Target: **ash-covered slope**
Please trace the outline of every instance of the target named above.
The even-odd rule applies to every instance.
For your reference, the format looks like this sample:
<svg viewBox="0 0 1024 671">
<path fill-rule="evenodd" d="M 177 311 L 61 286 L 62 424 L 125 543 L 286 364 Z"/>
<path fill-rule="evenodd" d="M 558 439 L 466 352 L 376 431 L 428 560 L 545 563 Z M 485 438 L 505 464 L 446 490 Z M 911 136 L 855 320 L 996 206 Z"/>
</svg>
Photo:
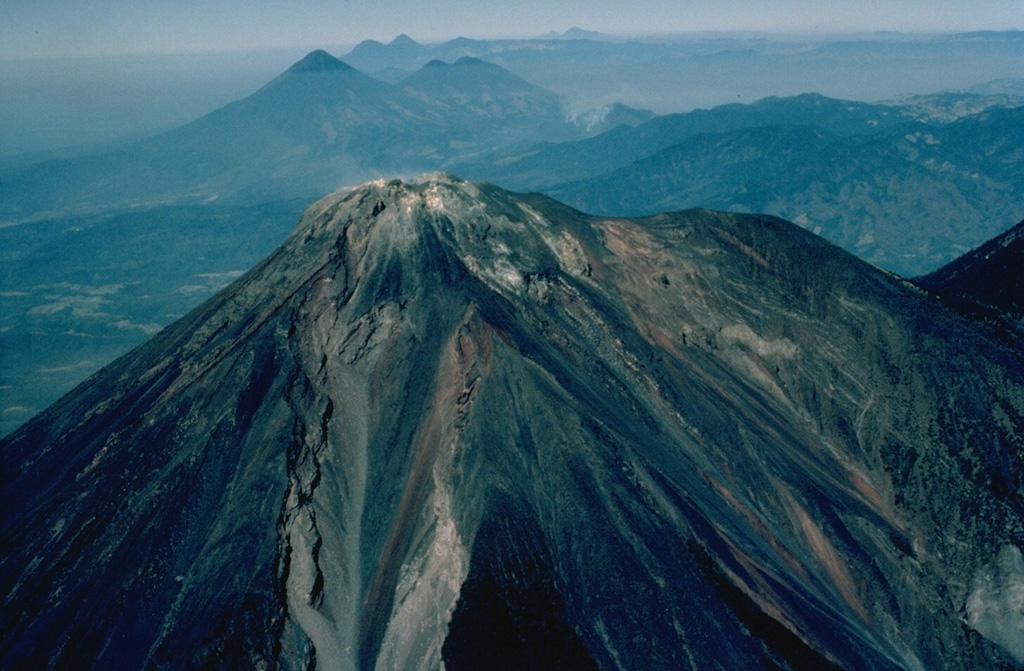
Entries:
<svg viewBox="0 0 1024 671">
<path fill-rule="evenodd" d="M 0 664 L 5 668 L 124 668 L 437 669 L 511 668 L 938 669 L 1012 668 L 1024 664 L 1014 592 L 1021 579 L 1024 380 L 1019 355 L 988 341 L 920 291 L 777 219 L 696 211 L 632 220 L 588 217 L 548 199 L 437 176 L 414 183 L 378 182 L 327 198 L 310 209 L 286 244 L 232 287 L 99 374 L 1 444 Z"/>
<path fill-rule="evenodd" d="M 953 308 L 975 318 L 1004 324 L 1019 335 L 1024 336 L 1024 275 L 1021 271 L 1024 266 L 1024 222 L 1021 222 L 1001 235 L 926 276 L 916 280 L 917 284 L 936 293 Z"/>
</svg>

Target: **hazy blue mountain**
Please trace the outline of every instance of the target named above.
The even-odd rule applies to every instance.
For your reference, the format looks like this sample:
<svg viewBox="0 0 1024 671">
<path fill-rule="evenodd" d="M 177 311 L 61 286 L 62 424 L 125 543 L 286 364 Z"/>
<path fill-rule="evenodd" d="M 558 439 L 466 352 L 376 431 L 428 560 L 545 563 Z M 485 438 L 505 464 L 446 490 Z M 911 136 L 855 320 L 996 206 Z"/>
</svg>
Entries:
<svg viewBox="0 0 1024 671">
<path fill-rule="evenodd" d="M 490 149 L 528 141 L 532 143 L 532 138 L 569 139 L 578 135 L 575 128 L 567 122 L 567 114 L 559 97 L 524 80 L 501 67 L 475 58 L 464 57 L 450 64 L 437 60 L 431 61 L 399 83 L 402 92 L 430 107 L 438 125 L 445 129 L 452 145 Z"/>
<path fill-rule="evenodd" d="M 441 44 L 420 44 L 401 35 L 389 45 L 367 41 L 342 59 L 371 76 L 396 83 L 396 69 L 409 74 L 434 58 L 450 63 L 467 55 L 499 64 L 531 82 L 564 97 L 572 116 L 616 102 L 665 114 L 735 102 L 749 103 L 770 95 L 789 96 L 812 90 L 836 98 L 870 101 L 950 90 L 1021 95 L 1020 82 L 1024 76 L 1022 32 L 961 35 L 870 34 L 816 37 L 808 36 L 691 34 L 632 40 L 560 39 L 514 40 L 454 40 Z M 0 154 L 30 152 L 148 135 L 176 126 L 251 93 L 303 54 L 290 50 L 3 62 L 0 72 Z"/>
<path fill-rule="evenodd" d="M 936 94 L 905 96 L 889 101 L 884 101 L 883 104 L 892 104 L 900 107 L 922 121 L 950 122 L 968 116 L 974 115 L 993 108 L 1011 108 L 1024 106 L 1024 95 L 998 93 L 945 92 Z"/>
<path fill-rule="evenodd" d="M 378 44 L 371 51 L 362 45 L 343 57 L 352 65 L 369 73 L 388 66 L 413 71 L 433 58 L 451 62 L 465 56 L 484 58 L 564 97 L 574 114 L 615 102 L 664 114 L 714 106 L 729 102 L 750 103 L 770 95 L 789 96 L 812 90 L 833 98 L 872 101 L 910 94 L 965 89 L 993 80 L 1024 78 L 1024 67 L 1019 56 L 1024 49 L 1024 31 L 1010 31 L 981 34 L 945 35 L 882 33 L 841 36 L 808 36 L 687 34 L 644 40 L 557 39 L 553 36 L 532 40 L 475 40 L 459 38 L 410 53 Z"/>
<path fill-rule="evenodd" d="M 459 174 L 493 181 L 509 188 L 543 191 L 589 213 L 636 215 L 700 206 L 726 210 L 770 213 L 796 222 L 872 262 L 908 277 L 931 271 L 995 235 L 1024 215 L 1024 108 L 996 108 L 946 124 L 911 121 L 915 114 L 906 108 L 831 100 L 813 94 L 657 118 L 636 128 L 620 128 L 591 139 L 501 153 L 490 161 L 478 161 L 458 167 Z"/>
<path fill-rule="evenodd" d="M 537 38 L 541 40 L 610 40 L 621 39 L 606 35 L 597 31 L 583 29 L 575 25 L 563 32 L 551 31 Z"/>
<path fill-rule="evenodd" d="M 812 125 L 839 136 L 868 134 L 898 127 L 912 118 L 902 109 L 878 105 L 829 99 L 817 94 L 804 94 L 790 98 L 767 98 L 750 105 L 730 104 L 709 109 L 661 116 L 633 128 L 621 127 L 593 138 L 501 152 L 473 163 L 459 164 L 456 168 L 459 173 L 522 190 L 540 190 L 568 181 L 588 178 L 626 166 L 697 135 L 776 125 Z"/>
<path fill-rule="evenodd" d="M 411 71 L 393 67 L 388 67 L 383 69 L 372 72 L 373 77 L 393 84 L 397 84 L 408 77 L 413 73 Z"/>
<path fill-rule="evenodd" d="M 653 119 L 656 115 L 649 110 L 640 110 L 618 103 L 612 103 L 605 106 L 578 114 L 572 118 L 572 122 L 589 136 L 599 135 L 621 126 L 635 127 Z"/>
<path fill-rule="evenodd" d="M 0 176 L 5 197 L 0 204 L 0 216 L 9 220 L 31 218 L 48 211 L 72 209 L 79 212 L 220 199 L 247 204 L 294 197 L 313 199 L 344 185 L 384 174 L 404 173 L 435 169 L 455 156 L 467 156 L 508 143 L 572 137 L 580 132 L 566 120 L 557 97 L 493 65 L 468 59 L 449 66 L 435 63 L 408 78 L 401 86 L 371 78 L 323 51 L 314 51 L 253 94 L 186 125 L 114 151 L 87 154 L 70 160 L 55 160 Z"/>
<path fill-rule="evenodd" d="M 969 91 L 976 94 L 987 95 L 1006 95 L 1020 97 L 1024 96 L 1024 77 L 1012 77 L 1010 78 L 1003 78 L 986 82 L 970 87 Z"/>
<path fill-rule="evenodd" d="M 398 68 L 408 70 L 416 69 L 432 59 L 432 49 L 419 43 L 402 33 L 387 45 L 375 40 L 365 40 L 360 43 L 344 56 L 345 61 L 350 63 L 359 68 L 365 68 L 369 71 L 375 71 L 386 68 Z"/>
<path fill-rule="evenodd" d="M 696 210 L 636 220 L 587 216 L 548 199 L 437 176 L 410 184 L 383 180 L 331 196 L 312 206 L 286 244 L 217 296 L 84 384 L 0 444 L 0 625 L 0 664 L 6 668 L 139 668 L 434 669 L 529 668 L 942 670 L 1011 669 L 1024 664 L 1017 586 L 1024 577 L 1024 358 L 923 292 L 791 224 L 769 217 Z"/>
<path fill-rule="evenodd" d="M 397 169 L 395 144 L 378 139 L 385 134 L 400 136 L 419 116 L 414 101 L 404 100 L 394 110 L 393 87 L 363 74 L 323 52 L 314 52 L 247 98 L 225 106 L 189 124 L 117 151 L 86 156 L 72 161 L 48 162 L 4 179 L 2 187 L 13 196 L 2 204 L 4 217 L 30 216 L 41 210 L 69 207 L 108 209 L 116 206 L 145 205 L 237 196 L 241 200 L 272 200 L 288 194 L 309 198 L 339 186 L 344 180 L 364 177 L 368 161 L 375 159 L 380 168 Z"/>
</svg>

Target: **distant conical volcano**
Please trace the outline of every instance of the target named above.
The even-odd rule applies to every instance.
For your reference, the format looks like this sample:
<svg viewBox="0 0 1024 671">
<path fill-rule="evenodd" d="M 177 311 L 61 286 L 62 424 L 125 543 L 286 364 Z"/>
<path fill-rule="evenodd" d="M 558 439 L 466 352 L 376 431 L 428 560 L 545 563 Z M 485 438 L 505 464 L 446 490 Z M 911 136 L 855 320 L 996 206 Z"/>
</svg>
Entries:
<svg viewBox="0 0 1024 671">
<path fill-rule="evenodd" d="M 1024 663 L 1015 591 L 1021 580 L 1024 380 L 1019 354 L 986 339 L 922 292 L 775 218 L 693 211 L 634 220 L 589 217 L 548 199 L 437 176 L 410 183 L 380 180 L 315 203 L 280 249 L 224 292 L 101 372 L 1 443 L 0 665 L 6 668 L 480 669 L 485 668 L 960 669 L 1009 668 Z"/>
<path fill-rule="evenodd" d="M 286 72 L 288 73 L 311 72 L 320 72 L 334 70 L 355 70 L 342 61 L 331 55 L 326 51 L 317 49 L 311 52 L 290 67 Z"/>
<path fill-rule="evenodd" d="M 517 77 L 500 66 L 468 58 L 451 65 L 438 62 L 406 77 L 400 86 L 376 79 L 321 50 L 314 50 L 248 96 L 217 109 L 183 126 L 110 150 L 87 153 L 72 159 L 51 161 L 0 175 L 0 216 L 13 220 L 45 211 L 81 212 L 172 203 L 221 202 L 252 203 L 294 198 L 311 200 L 344 184 L 353 184 L 384 174 L 416 174 L 498 148 L 581 137 L 582 131 L 567 120 L 560 97 Z"/>
</svg>

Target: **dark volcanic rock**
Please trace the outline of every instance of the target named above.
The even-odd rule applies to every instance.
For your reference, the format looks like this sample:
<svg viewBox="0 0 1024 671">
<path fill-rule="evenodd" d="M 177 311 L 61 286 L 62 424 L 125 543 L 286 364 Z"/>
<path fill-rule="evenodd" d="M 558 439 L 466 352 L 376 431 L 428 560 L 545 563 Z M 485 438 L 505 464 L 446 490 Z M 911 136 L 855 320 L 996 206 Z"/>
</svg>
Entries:
<svg viewBox="0 0 1024 671">
<path fill-rule="evenodd" d="M 1021 359 L 921 292 L 787 223 L 772 218 L 694 211 L 633 220 L 588 217 L 547 199 L 439 176 L 410 184 L 381 181 L 330 197 L 312 206 L 286 244 L 227 290 L 98 374 L 1 444 L 0 664 L 5 668 L 136 668 L 397 669 L 480 668 L 488 656 L 529 668 L 920 669 L 1014 668 L 1024 663 L 1017 633 L 1024 620 L 1015 596 L 1024 577 L 1022 510 L 1024 387 Z"/>
<path fill-rule="evenodd" d="M 1024 337 L 1024 275 L 1021 271 L 1024 266 L 1024 221 L 1008 231 L 932 273 L 916 280 L 917 284 L 936 293 L 953 308 L 972 317 L 1009 326 L 1011 332 Z"/>
</svg>

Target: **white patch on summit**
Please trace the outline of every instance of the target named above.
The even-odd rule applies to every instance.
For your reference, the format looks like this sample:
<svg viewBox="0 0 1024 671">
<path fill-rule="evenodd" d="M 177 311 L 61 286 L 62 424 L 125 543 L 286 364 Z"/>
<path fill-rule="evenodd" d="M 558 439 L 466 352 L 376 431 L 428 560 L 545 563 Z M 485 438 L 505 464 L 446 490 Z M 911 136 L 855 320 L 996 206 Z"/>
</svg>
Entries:
<svg viewBox="0 0 1024 671">
<path fill-rule="evenodd" d="M 429 209 L 435 211 L 444 211 L 444 203 L 439 190 L 435 184 L 427 190 L 425 194 L 425 200 Z"/>
<path fill-rule="evenodd" d="M 972 591 L 966 602 L 967 622 L 970 627 L 989 640 L 1003 648 L 1020 664 L 1024 664 L 1024 557 L 1019 549 L 1012 545 L 1006 545 L 995 560 L 981 569 L 975 574 Z"/>
</svg>

